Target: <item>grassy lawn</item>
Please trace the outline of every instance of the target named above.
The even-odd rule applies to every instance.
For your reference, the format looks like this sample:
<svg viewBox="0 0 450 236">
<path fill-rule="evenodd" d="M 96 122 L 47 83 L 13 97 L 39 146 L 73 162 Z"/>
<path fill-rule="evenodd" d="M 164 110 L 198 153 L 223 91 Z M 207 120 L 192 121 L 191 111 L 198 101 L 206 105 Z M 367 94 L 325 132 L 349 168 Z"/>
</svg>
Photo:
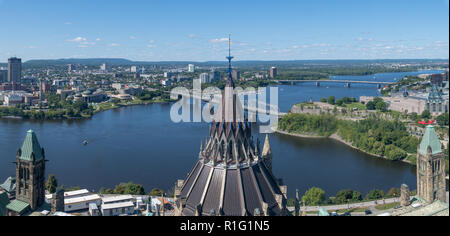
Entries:
<svg viewBox="0 0 450 236">
<path fill-rule="evenodd" d="M 391 204 L 379 205 L 375 206 L 375 210 L 376 209 L 381 211 L 391 209 L 401 204 L 399 203 L 389 203 Z"/>
<path fill-rule="evenodd" d="M 352 213 L 356 213 L 365 212 L 367 210 L 369 210 L 369 208 L 354 208 L 350 209 L 344 209 L 336 211 L 337 214 L 342 214 L 348 212 Z"/>
</svg>

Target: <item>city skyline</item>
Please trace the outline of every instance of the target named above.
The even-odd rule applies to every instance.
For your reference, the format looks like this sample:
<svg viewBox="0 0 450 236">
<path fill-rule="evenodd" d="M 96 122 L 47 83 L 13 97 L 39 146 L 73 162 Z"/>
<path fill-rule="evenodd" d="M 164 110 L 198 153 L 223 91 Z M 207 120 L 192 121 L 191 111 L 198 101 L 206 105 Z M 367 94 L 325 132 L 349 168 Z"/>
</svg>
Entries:
<svg viewBox="0 0 450 236">
<path fill-rule="evenodd" d="M 233 0 L 225 2 L 192 1 L 188 2 L 174 1 L 168 3 L 160 1 L 128 1 L 124 3 L 105 1 L 98 1 L 94 4 L 88 1 L 22 1 L 0 0 L 0 20 L 7 22 L 2 30 L 9 33 L 0 38 L 0 62 L 5 63 L 8 58 L 16 56 L 22 58 L 24 62 L 33 59 L 90 58 L 124 58 L 136 61 L 223 61 L 223 53 L 227 47 L 227 34 L 231 33 L 235 39 L 233 43 L 234 55 L 241 60 L 295 60 L 360 59 L 448 59 L 449 43 L 448 33 L 449 21 L 448 0 L 420 1 L 397 1 L 393 3 L 388 1 L 348 1 L 344 3 L 329 0 L 296 2 L 280 1 L 275 5 L 269 1 L 249 2 L 238 2 Z M 229 11 L 236 13 L 229 17 Z"/>
</svg>

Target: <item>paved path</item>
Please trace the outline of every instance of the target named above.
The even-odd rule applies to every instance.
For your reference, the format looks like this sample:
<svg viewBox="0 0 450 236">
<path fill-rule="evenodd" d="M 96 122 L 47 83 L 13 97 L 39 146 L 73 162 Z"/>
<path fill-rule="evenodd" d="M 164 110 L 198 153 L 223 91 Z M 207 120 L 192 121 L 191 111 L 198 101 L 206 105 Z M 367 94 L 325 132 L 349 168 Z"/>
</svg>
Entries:
<svg viewBox="0 0 450 236">
<path fill-rule="evenodd" d="M 322 208 L 328 211 L 334 211 L 347 209 L 360 208 L 369 208 L 377 205 L 388 204 L 396 202 L 399 202 L 399 198 L 393 198 L 391 199 L 385 199 L 384 203 L 383 200 L 374 201 L 358 203 L 350 204 L 351 205 L 345 204 L 340 205 L 324 206 L 307 206 L 306 209 L 307 212 L 313 212 L 318 211 Z M 296 209 L 293 207 L 288 207 L 288 210 L 293 211 Z M 302 212 L 305 209 L 301 208 Z"/>
<path fill-rule="evenodd" d="M 349 209 L 358 208 L 368 208 L 372 209 L 377 205 L 389 204 L 392 203 L 398 202 L 401 200 L 398 198 L 393 198 L 389 199 L 385 199 L 385 201 L 381 200 L 366 202 L 351 204 L 350 205 L 346 204 L 339 205 L 325 206 L 307 206 L 306 209 L 307 212 L 314 212 L 318 211 L 322 208 L 328 211 L 333 211 Z M 446 195 L 447 201 L 447 205 L 449 202 L 449 192 L 447 192 Z M 288 207 L 288 210 L 293 211 L 296 209 L 293 207 Z M 301 206 L 301 210 L 303 211 L 304 210 Z M 413 198 L 412 196 L 411 199 Z"/>
</svg>

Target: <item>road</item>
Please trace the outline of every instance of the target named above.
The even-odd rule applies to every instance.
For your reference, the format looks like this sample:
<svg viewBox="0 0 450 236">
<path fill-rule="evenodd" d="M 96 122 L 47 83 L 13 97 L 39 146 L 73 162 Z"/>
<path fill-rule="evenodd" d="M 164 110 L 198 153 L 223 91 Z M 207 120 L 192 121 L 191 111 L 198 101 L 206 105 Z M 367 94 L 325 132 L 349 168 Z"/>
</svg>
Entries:
<svg viewBox="0 0 450 236">
<path fill-rule="evenodd" d="M 307 206 L 306 209 L 307 212 L 317 212 L 322 208 L 330 212 L 340 210 L 350 209 L 357 208 L 369 208 L 373 209 L 376 205 L 390 204 L 391 203 L 399 202 L 399 198 L 393 198 L 389 199 L 385 199 L 384 203 L 383 200 L 374 201 L 358 203 L 348 205 L 348 204 L 337 205 L 327 206 Z M 447 192 L 446 195 L 447 201 L 447 205 L 449 201 L 449 192 Z M 294 211 L 296 209 L 293 207 L 288 207 L 289 212 L 290 211 Z M 304 208 L 301 207 L 301 210 L 304 211 Z M 411 199 L 413 198 L 412 196 Z"/>
</svg>

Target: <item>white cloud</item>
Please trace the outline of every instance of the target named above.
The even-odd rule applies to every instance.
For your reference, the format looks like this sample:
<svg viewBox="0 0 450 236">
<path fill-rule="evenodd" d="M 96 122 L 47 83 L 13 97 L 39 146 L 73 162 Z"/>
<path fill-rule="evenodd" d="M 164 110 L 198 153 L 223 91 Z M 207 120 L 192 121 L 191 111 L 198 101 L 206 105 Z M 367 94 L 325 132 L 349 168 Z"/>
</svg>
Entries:
<svg viewBox="0 0 450 236">
<path fill-rule="evenodd" d="M 156 48 L 158 46 L 150 44 L 146 46 L 149 48 Z"/>
<path fill-rule="evenodd" d="M 68 40 L 68 41 L 73 42 L 80 42 L 87 41 L 87 39 L 83 37 L 76 37 L 76 38 Z"/>
<path fill-rule="evenodd" d="M 96 41 L 101 41 L 101 39 L 100 38 L 96 38 Z"/>
<path fill-rule="evenodd" d="M 71 25 L 73 23 L 69 22 L 65 22 L 65 25 Z"/>
<path fill-rule="evenodd" d="M 149 43 L 152 44 L 156 41 L 154 40 L 150 40 Z"/>
<path fill-rule="evenodd" d="M 219 38 L 210 40 L 211 43 L 217 43 L 228 42 L 229 39 L 227 38 L 222 38 L 218 39 Z"/>
<path fill-rule="evenodd" d="M 129 36 L 129 39 L 134 40 L 137 38 L 134 36 Z"/>
<path fill-rule="evenodd" d="M 195 38 L 198 37 L 194 34 L 189 34 L 188 37 L 191 38 Z"/>
<path fill-rule="evenodd" d="M 112 43 L 107 46 L 112 47 L 116 47 L 120 46 L 120 45 L 116 43 Z"/>
</svg>

